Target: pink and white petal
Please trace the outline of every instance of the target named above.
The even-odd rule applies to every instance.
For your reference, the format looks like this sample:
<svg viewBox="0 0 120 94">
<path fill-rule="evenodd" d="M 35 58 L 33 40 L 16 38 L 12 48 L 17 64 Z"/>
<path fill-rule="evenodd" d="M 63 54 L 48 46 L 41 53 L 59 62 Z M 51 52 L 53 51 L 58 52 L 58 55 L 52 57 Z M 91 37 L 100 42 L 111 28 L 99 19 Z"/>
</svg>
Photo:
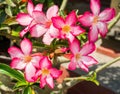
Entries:
<svg viewBox="0 0 120 94">
<path fill-rule="evenodd" d="M 85 32 L 85 30 L 79 26 L 76 26 L 72 27 L 71 25 L 71 33 L 75 36 L 79 35 L 80 34 Z"/>
<path fill-rule="evenodd" d="M 71 70 L 75 70 L 77 66 L 77 63 L 74 57 L 73 57 L 70 62 L 68 66 L 68 69 Z"/>
<path fill-rule="evenodd" d="M 43 7 L 43 4 L 37 4 L 34 9 L 34 10 L 38 11 L 42 11 Z"/>
<path fill-rule="evenodd" d="M 28 31 L 29 33 L 29 27 L 28 26 L 20 32 L 20 37 L 23 37 Z"/>
<path fill-rule="evenodd" d="M 34 77 L 36 72 L 36 68 L 33 66 L 31 62 L 30 62 L 26 65 L 25 70 L 25 77 L 28 82 L 34 82 L 36 81 L 32 78 Z"/>
<path fill-rule="evenodd" d="M 38 78 L 41 77 L 42 72 L 40 71 L 42 70 L 37 70 L 35 74 L 32 78 L 34 81 L 37 81 Z"/>
<path fill-rule="evenodd" d="M 98 29 L 96 25 L 92 25 L 94 26 L 90 27 L 90 32 L 89 30 L 88 37 L 90 42 L 95 42 L 98 38 Z"/>
<path fill-rule="evenodd" d="M 90 7 L 92 12 L 95 16 L 99 15 L 100 11 L 100 0 L 91 0 L 90 3 Z"/>
<path fill-rule="evenodd" d="M 27 63 L 23 63 L 25 62 L 19 58 L 13 58 L 11 63 L 10 66 L 15 69 L 22 70 L 25 68 L 26 64 Z"/>
<path fill-rule="evenodd" d="M 40 81 L 40 88 L 43 88 L 46 84 L 46 76 L 41 76 Z"/>
<path fill-rule="evenodd" d="M 48 75 L 46 79 L 46 83 L 47 83 L 49 87 L 53 89 L 54 87 L 54 83 L 53 79 L 51 75 Z"/>
<path fill-rule="evenodd" d="M 81 55 L 87 55 L 93 52 L 95 49 L 96 48 L 94 43 L 92 42 L 89 43 L 88 41 L 81 49 L 80 52 Z"/>
<path fill-rule="evenodd" d="M 78 63 L 79 68 L 80 68 L 85 71 L 88 72 L 89 70 L 87 66 L 82 62 L 82 61 Z"/>
<path fill-rule="evenodd" d="M 32 13 L 34 9 L 34 6 L 32 0 L 28 0 L 27 10 L 30 15 L 32 16 Z"/>
<path fill-rule="evenodd" d="M 52 64 L 50 60 L 48 59 L 49 58 L 44 56 L 40 61 L 39 63 L 40 69 L 45 68 L 51 68 Z"/>
<path fill-rule="evenodd" d="M 101 36 L 104 37 L 106 36 L 108 29 L 107 28 L 107 24 L 102 22 L 98 22 L 97 25 L 98 30 Z"/>
<path fill-rule="evenodd" d="M 24 56 L 22 52 L 19 48 L 13 46 L 8 49 L 8 53 L 9 53 L 12 59 L 16 57 L 18 58 L 22 58 Z"/>
<path fill-rule="evenodd" d="M 33 19 L 34 18 L 31 18 L 29 14 L 23 13 L 19 13 L 16 18 L 16 19 L 18 22 L 20 24 L 24 26 L 26 26 L 30 24 Z"/>
<path fill-rule="evenodd" d="M 47 20 L 46 15 L 42 12 L 40 11 L 33 11 L 32 17 L 33 17 L 37 24 L 38 23 L 41 24 L 39 23 L 44 24 L 48 21 Z"/>
<path fill-rule="evenodd" d="M 115 10 L 112 8 L 108 8 L 104 10 L 99 14 L 99 20 L 104 22 L 109 21 L 114 18 L 112 17 L 115 17 Z"/>
<path fill-rule="evenodd" d="M 51 20 L 51 18 L 57 16 L 58 14 L 58 6 L 56 5 L 54 5 L 50 7 L 47 11 L 46 15 L 49 20 Z"/>
<path fill-rule="evenodd" d="M 93 14 L 92 14 L 89 12 L 85 12 L 84 15 L 80 16 L 78 19 L 79 22 L 84 26 L 91 26 L 93 21 Z"/>
<path fill-rule="evenodd" d="M 43 25 L 39 24 L 37 24 L 35 25 L 30 28 L 30 35 L 33 37 L 41 37 L 45 32 L 46 34 L 47 29 L 47 27 L 46 29 Z"/>
<path fill-rule="evenodd" d="M 51 68 L 50 71 L 51 76 L 56 79 L 57 78 L 62 74 L 62 71 L 59 70 L 55 68 Z"/>
<path fill-rule="evenodd" d="M 65 24 L 65 22 L 63 18 L 59 16 L 57 17 L 52 17 L 53 26 L 58 29 L 61 29 Z"/>
<path fill-rule="evenodd" d="M 79 40 L 75 39 L 74 38 L 73 42 L 70 43 L 70 50 L 74 55 L 80 51 L 80 44 Z"/>
<path fill-rule="evenodd" d="M 25 55 L 29 55 L 31 53 L 32 49 L 32 44 L 30 40 L 26 38 L 25 38 L 21 41 L 20 46 L 22 51 Z"/>
<path fill-rule="evenodd" d="M 82 55 L 81 60 L 87 67 L 88 65 L 88 67 L 93 65 L 94 64 L 98 64 L 97 60 L 96 60 L 91 56 L 83 56 Z"/>
<path fill-rule="evenodd" d="M 52 37 L 51 36 L 49 32 L 48 30 L 44 35 L 42 40 L 44 44 L 48 45 L 52 44 L 50 43 L 55 39 Z"/>
<path fill-rule="evenodd" d="M 75 11 L 72 11 L 72 12 L 68 14 L 68 17 L 67 15 L 65 22 L 67 23 L 65 24 L 71 25 L 75 25 L 77 21 L 77 17 Z"/>
<path fill-rule="evenodd" d="M 70 42 L 74 42 L 72 41 L 76 38 L 75 37 L 72 33 L 68 33 L 67 35 L 66 33 L 66 37 L 69 41 Z"/>
</svg>

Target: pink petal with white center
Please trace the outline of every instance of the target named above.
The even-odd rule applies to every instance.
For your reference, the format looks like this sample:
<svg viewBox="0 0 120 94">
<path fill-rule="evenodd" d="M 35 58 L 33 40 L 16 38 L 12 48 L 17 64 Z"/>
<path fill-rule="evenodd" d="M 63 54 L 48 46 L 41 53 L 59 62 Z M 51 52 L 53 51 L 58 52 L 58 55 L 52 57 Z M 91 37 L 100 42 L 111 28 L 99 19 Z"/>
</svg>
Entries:
<svg viewBox="0 0 120 94">
<path fill-rule="evenodd" d="M 68 66 L 68 69 L 71 70 L 75 70 L 77 66 L 77 63 L 74 57 L 73 57 L 70 62 Z"/>
<path fill-rule="evenodd" d="M 40 88 L 43 88 L 46 84 L 46 76 L 41 76 L 40 81 Z"/>
<path fill-rule="evenodd" d="M 72 42 L 75 38 L 75 37 L 72 33 L 68 33 L 67 35 L 66 33 L 66 38 L 70 41 L 68 42 Z"/>
<path fill-rule="evenodd" d="M 41 24 L 39 23 L 45 24 L 47 21 L 46 15 L 42 12 L 38 11 L 33 11 L 32 17 L 33 17 L 37 24 L 38 23 Z"/>
<path fill-rule="evenodd" d="M 38 78 L 41 77 L 42 72 L 40 71 L 42 70 L 37 70 L 35 74 L 32 78 L 34 81 L 37 81 Z"/>
<path fill-rule="evenodd" d="M 89 66 L 87 67 L 94 65 L 92 64 L 97 64 L 98 63 L 93 57 L 89 56 L 83 56 L 82 55 L 81 60 L 86 66 Z"/>
<path fill-rule="evenodd" d="M 108 29 L 107 28 L 107 24 L 102 22 L 98 22 L 97 24 L 98 30 L 101 36 L 104 37 L 106 36 Z"/>
<path fill-rule="evenodd" d="M 70 50 L 74 55 L 80 51 L 80 44 L 79 40 L 75 39 L 74 39 L 72 43 L 70 43 Z"/>
<path fill-rule="evenodd" d="M 30 24 L 33 19 L 34 18 L 29 17 L 31 16 L 25 13 L 19 13 L 16 18 L 16 19 L 18 22 L 20 24 L 24 26 L 26 26 Z"/>
<path fill-rule="evenodd" d="M 80 16 L 78 19 L 79 22 L 84 26 L 91 26 L 93 21 L 93 14 L 92 14 L 89 12 L 85 12 L 84 15 Z"/>
<path fill-rule="evenodd" d="M 61 29 L 65 24 L 65 22 L 63 18 L 59 16 L 57 17 L 52 17 L 53 26 L 58 29 Z"/>
<path fill-rule="evenodd" d="M 72 12 L 68 14 L 68 17 L 67 15 L 65 22 L 67 23 L 65 24 L 71 25 L 75 25 L 77 21 L 77 17 L 75 11 L 72 11 Z"/>
<path fill-rule="evenodd" d="M 90 30 L 88 34 L 89 40 L 91 42 L 95 42 L 98 38 L 98 29 L 96 25 L 92 25 L 94 26 L 90 27 Z"/>
<path fill-rule="evenodd" d="M 48 75 L 46 79 L 46 83 L 47 83 L 49 87 L 53 89 L 54 88 L 54 84 L 53 79 L 51 75 Z"/>
<path fill-rule="evenodd" d="M 33 78 L 35 75 L 36 70 L 34 66 L 33 66 L 31 62 L 27 63 L 27 64 L 25 68 L 25 77 L 28 82 L 35 82 L 35 80 Z"/>
<path fill-rule="evenodd" d="M 102 21 L 107 22 L 105 21 L 110 21 L 115 15 L 115 10 L 112 8 L 108 8 L 104 10 L 99 14 L 99 20 Z"/>
<path fill-rule="evenodd" d="M 59 70 L 55 68 L 52 68 L 49 70 L 52 77 L 56 79 L 57 78 L 62 74 L 62 71 Z"/>
<path fill-rule="evenodd" d="M 56 5 L 54 5 L 50 7 L 47 11 L 46 15 L 49 20 L 51 20 L 52 17 L 57 16 L 58 12 L 58 6 Z"/>
<path fill-rule="evenodd" d="M 38 24 L 35 25 L 30 28 L 30 35 L 33 37 L 41 37 L 45 32 L 46 34 L 47 29 L 42 25 Z"/>
<path fill-rule="evenodd" d="M 43 5 L 44 4 L 37 4 L 34 9 L 34 10 L 38 11 L 42 11 Z"/>
<path fill-rule="evenodd" d="M 11 63 L 10 66 L 15 69 L 22 70 L 25 68 L 26 64 L 24 61 L 19 58 L 13 58 Z"/>
<path fill-rule="evenodd" d="M 87 55 L 91 53 L 95 50 L 95 44 L 91 42 L 90 44 L 89 42 L 87 43 L 81 48 L 80 53 L 82 56 L 85 55 Z"/>
<path fill-rule="evenodd" d="M 85 32 L 85 30 L 79 26 L 76 26 L 72 27 L 71 25 L 71 33 L 75 36 L 79 35 L 80 34 Z"/>
<path fill-rule="evenodd" d="M 33 9 L 34 11 L 34 6 L 32 0 L 28 0 L 27 10 L 30 15 L 32 15 Z"/>
<path fill-rule="evenodd" d="M 50 60 L 48 59 L 49 58 L 44 56 L 40 61 L 39 63 L 40 69 L 45 68 L 51 68 L 52 64 Z"/>
<path fill-rule="evenodd" d="M 90 3 L 90 7 L 92 12 L 96 17 L 100 12 L 100 0 L 91 0 Z"/>
<path fill-rule="evenodd" d="M 22 37 L 29 31 L 29 27 L 28 26 L 20 32 L 20 37 Z"/>
<path fill-rule="evenodd" d="M 22 52 L 19 48 L 13 46 L 8 49 L 8 53 L 9 53 L 12 59 L 16 57 L 18 58 L 22 58 L 24 56 Z"/>
<path fill-rule="evenodd" d="M 43 40 L 44 44 L 49 45 L 52 44 L 50 43 L 54 40 L 53 36 L 52 38 L 49 32 L 50 31 L 48 31 L 44 34 L 42 42 Z"/>
<path fill-rule="evenodd" d="M 22 51 L 25 55 L 29 55 L 31 53 L 32 49 L 32 44 L 30 40 L 26 38 L 25 38 L 21 41 L 20 46 Z"/>
<path fill-rule="evenodd" d="M 87 72 L 89 71 L 88 67 L 82 62 L 79 62 L 78 65 L 81 69 Z"/>
</svg>

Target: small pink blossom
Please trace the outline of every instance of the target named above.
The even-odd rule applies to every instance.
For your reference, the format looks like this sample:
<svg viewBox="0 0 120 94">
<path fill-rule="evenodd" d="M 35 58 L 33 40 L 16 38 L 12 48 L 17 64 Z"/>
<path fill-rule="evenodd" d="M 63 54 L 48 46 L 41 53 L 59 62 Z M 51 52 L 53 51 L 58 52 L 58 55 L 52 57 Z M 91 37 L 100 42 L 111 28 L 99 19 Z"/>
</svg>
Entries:
<svg viewBox="0 0 120 94">
<path fill-rule="evenodd" d="M 18 22 L 20 24 L 24 26 L 27 26 L 25 29 L 20 32 L 20 36 L 23 37 L 29 30 L 34 24 L 38 23 L 37 19 L 34 19 L 33 14 L 34 11 L 41 12 L 42 12 L 43 4 L 38 4 L 35 6 L 33 5 L 32 0 L 28 0 L 27 11 L 29 13 L 19 13 L 16 18 L 16 19 Z"/>
<path fill-rule="evenodd" d="M 75 11 L 72 11 L 70 14 L 69 13 L 65 19 L 59 16 L 55 17 L 52 18 L 52 20 L 54 27 L 55 27 L 59 30 L 60 34 L 60 38 L 65 39 L 65 38 L 69 39 L 70 43 L 71 42 L 74 40 L 75 36 L 76 36 L 84 32 L 84 31 L 81 27 L 76 25 L 77 19 Z"/>
<path fill-rule="evenodd" d="M 25 76 L 27 81 L 32 82 L 34 81 L 32 78 L 34 75 L 36 71 L 36 68 L 40 67 L 39 66 L 39 62 L 41 58 L 41 54 L 37 53 L 33 54 L 31 54 L 32 48 L 32 44 L 30 40 L 25 38 L 21 41 L 20 46 L 21 49 L 18 48 L 13 46 L 8 49 L 8 53 L 9 53 L 12 59 L 12 61 L 10 65 L 12 68 L 16 69 L 21 70 L 25 69 Z"/>
<path fill-rule="evenodd" d="M 40 61 L 39 69 L 38 70 L 33 78 L 33 79 L 38 80 L 36 79 L 40 78 L 40 87 L 42 88 L 47 84 L 50 88 L 54 88 L 54 84 L 53 80 L 58 78 L 62 73 L 62 71 L 55 69 L 57 68 L 52 68 L 52 64 L 50 60 L 49 61 L 48 57 L 43 57 Z"/>
<path fill-rule="evenodd" d="M 71 51 L 73 56 L 72 57 L 69 65 L 69 69 L 71 70 L 75 70 L 77 66 L 84 70 L 88 72 L 88 67 L 94 64 L 97 64 L 97 61 L 91 56 L 88 55 L 93 52 L 95 50 L 95 46 L 94 43 L 87 43 L 81 48 L 80 49 L 80 44 L 78 40 L 76 38 L 70 45 L 70 51 Z"/>
<path fill-rule="evenodd" d="M 100 13 L 100 0 L 91 0 L 90 2 L 90 6 L 92 13 L 88 12 L 85 12 L 84 15 L 83 15 L 79 17 L 79 21 L 82 25 L 87 26 L 91 27 L 90 28 L 89 35 L 88 33 L 89 39 L 90 42 L 95 42 L 98 38 L 98 36 L 99 32 L 101 36 L 104 37 L 105 37 L 108 30 L 107 28 L 107 24 L 115 15 L 115 10 L 112 8 L 108 8 L 104 10 Z"/>
</svg>

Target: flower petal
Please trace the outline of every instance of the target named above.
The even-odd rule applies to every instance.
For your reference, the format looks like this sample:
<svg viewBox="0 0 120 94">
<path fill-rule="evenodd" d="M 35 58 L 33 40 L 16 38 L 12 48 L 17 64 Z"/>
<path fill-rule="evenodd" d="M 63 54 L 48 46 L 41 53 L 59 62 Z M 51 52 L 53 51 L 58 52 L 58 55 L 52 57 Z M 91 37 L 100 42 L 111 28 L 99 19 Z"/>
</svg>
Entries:
<svg viewBox="0 0 120 94">
<path fill-rule="evenodd" d="M 107 33 L 108 29 L 107 28 L 107 24 L 102 22 L 98 22 L 97 25 L 99 32 L 102 37 L 105 37 Z"/>
<path fill-rule="evenodd" d="M 104 10 L 99 14 L 99 17 L 100 21 L 105 21 L 103 22 L 110 21 L 115 15 L 115 10 L 112 8 L 108 8 Z"/>
<path fill-rule="evenodd" d="M 65 35 L 67 36 L 65 37 L 70 41 L 68 42 L 72 42 L 75 38 L 72 34 L 73 33 L 69 33 Z"/>
<path fill-rule="evenodd" d="M 15 69 L 22 70 L 25 68 L 26 64 L 27 63 L 23 63 L 25 62 L 19 58 L 13 58 L 11 63 L 10 66 Z"/>
<path fill-rule="evenodd" d="M 13 46 L 8 49 L 8 53 L 9 53 L 12 59 L 16 57 L 18 58 L 22 58 L 24 56 L 22 52 L 19 48 Z"/>
<path fill-rule="evenodd" d="M 49 87 L 53 89 L 54 88 L 54 84 L 53 79 L 51 75 L 48 75 L 46 79 L 46 83 L 50 86 Z"/>
<path fill-rule="evenodd" d="M 50 75 L 51 73 L 52 77 L 56 79 L 57 78 L 62 74 L 62 71 L 58 70 L 55 68 L 51 68 L 50 71 Z"/>
<path fill-rule="evenodd" d="M 40 37 L 47 31 L 47 27 L 46 29 L 43 25 L 37 24 L 33 26 L 30 28 L 30 35 L 33 37 Z"/>
<path fill-rule="evenodd" d="M 89 71 L 88 67 L 82 62 L 79 62 L 78 65 L 81 69 L 87 72 Z"/>
<path fill-rule="evenodd" d="M 84 32 L 85 30 L 79 26 L 75 26 L 70 28 L 72 29 L 71 32 L 74 36 L 76 36 Z"/>
<path fill-rule="evenodd" d="M 20 24 L 24 26 L 26 26 L 30 24 L 33 19 L 34 18 L 29 17 L 31 16 L 25 13 L 19 13 L 16 18 L 16 19 L 18 22 Z"/>
<path fill-rule="evenodd" d="M 34 9 L 34 10 L 38 11 L 42 11 L 43 5 L 44 4 L 37 4 Z"/>
<path fill-rule="evenodd" d="M 85 12 L 84 15 L 80 16 L 78 19 L 79 22 L 84 26 L 91 26 L 92 24 L 93 18 L 93 14 L 92 14 L 89 12 Z"/>
<path fill-rule="evenodd" d="M 61 29 L 64 25 L 65 23 L 63 18 L 59 16 L 57 17 L 52 17 L 53 26 L 56 28 Z"/>
<path fill-rule="evenodd" d="M 100 12 L 100 0 L 91 0 L 90 3 L 90 7 L 93 14 L 97 16 Z"/>
<path fill-rule="evenodd" d="M 68 69 L 71 70 L 75 70 L 77 66 L 77 63 L 74 57 L 73 57 L 70 62 L 68 66 Z"/>
<path fill-rule="evenodd" d="M 21 49 L 25 55 L 29 55 L 31 53 L 32 49 L 32 44 L 30 40 L 26 38 L 25 38 L 21 41 L 20 45 Z"/>
<path fill-rule="evenodd" d="M 41 76 L 40 81 L 40 87 L 43 88 L 46 84 L 46 76 Z"/>
<path fill-rule="evenodd" d="M 91 28 L 90 26 L 90 30 L 88 34 L 89 40 L 91 42 L 95 42 L 98 38 L 98 29 L 96 25 L 94 27 L 94 24 Z"/>
<path fill-rule="evenodd" d="M 81 48 L 80 53 L 82 55 L 87 55 L 91 53 L 95 50 L 95 44 L 91 42 L 92 43 L 87 43 Z"/>
<path fill-rule="evenodd" d="M 35 75 L 36 70 L 34 66 L 33 66 L 31 62 L 30 62 L 26 65 L 25 72 L 25 77 L 28 82 L 35 82 L 35 80 L 33 78 Z"/>
<path fill-rule="evenodd" d="M 58 6 L 56 5 L 54 5 L 50 7 L 47 11 L 46 15 L 49 20 L 51 20 L 52 17 L 57 16 L 58 10 Z"/>
<path fill-rule="evenodd" d="M 77 20 L 76 14 L 75 11 L 72 11 L 71 14 L 70 12 L 66 18 L 66 21 L 65 19 L 66 24 L 71 25 L 75 25 Z"/>
<path fill-rule="evenodd" d="M 71 44 L 70 42 L 70 50 L 74 55 L 80 51 L 80 42 L 76 39 L 75 38 Z"/>
<path fill-rule="evenodd" d="M 30 15 L 32 15 L 32 14 L 34 7 L 32 0 L 28 0 L 27 10 Z"/>
<path fill-rule="evenodd" d="M 20 37 L 22 37 L 29 31 L 29 27 L 28 26 L 20 32 Z"/>
</svg>

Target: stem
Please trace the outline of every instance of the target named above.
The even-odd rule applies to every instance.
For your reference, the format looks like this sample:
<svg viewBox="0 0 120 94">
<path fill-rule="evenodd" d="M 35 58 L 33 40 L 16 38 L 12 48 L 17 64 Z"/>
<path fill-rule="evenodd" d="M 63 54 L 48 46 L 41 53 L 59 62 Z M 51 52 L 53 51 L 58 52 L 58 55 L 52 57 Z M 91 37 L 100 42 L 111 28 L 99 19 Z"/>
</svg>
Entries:
<svg viewBox="0 0 120 94">
<path fill-rule="evenodd" d="M 60 7 L 60 11 L 65 9 L 65 8 L 67 4 L 68 0 L 63 0 L 61 6 Z"/>
<path fill-rule="evenodd" d="M 120 57 L 117 58 L 112 61 L 107 63 L 100 67 L 99 67 L 94 71 L 97 73 L 101 71 L 114 63 L 120 60 Z"/>
<path fill-rule="evenodd" d="M 63 79 L 66 81 L 69 80 L 86 80 L 88 78 L 83 76 L 82 76 L 80 77 L 72 77 Z"/>
</svg>

